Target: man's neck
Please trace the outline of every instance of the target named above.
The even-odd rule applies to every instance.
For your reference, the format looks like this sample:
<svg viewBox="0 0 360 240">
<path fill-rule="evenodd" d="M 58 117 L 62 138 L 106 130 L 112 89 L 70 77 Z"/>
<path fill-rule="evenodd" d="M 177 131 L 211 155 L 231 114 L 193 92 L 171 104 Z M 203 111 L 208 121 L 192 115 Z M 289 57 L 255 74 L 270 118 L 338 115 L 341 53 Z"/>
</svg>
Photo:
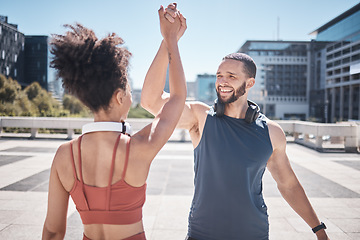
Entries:
<svg viewBox="0 0 360 240">
<path fill-rule="evenodd" d="M 237 101 L 227 104 L 225 104 L 225 115 L 229 116 L 229 117 L 241 119 L 245 119 L 246 112 L 248 107 L 247 98 L 247 97 L 243 96 L 245 97 L 240 97 Z"/>
</svg>

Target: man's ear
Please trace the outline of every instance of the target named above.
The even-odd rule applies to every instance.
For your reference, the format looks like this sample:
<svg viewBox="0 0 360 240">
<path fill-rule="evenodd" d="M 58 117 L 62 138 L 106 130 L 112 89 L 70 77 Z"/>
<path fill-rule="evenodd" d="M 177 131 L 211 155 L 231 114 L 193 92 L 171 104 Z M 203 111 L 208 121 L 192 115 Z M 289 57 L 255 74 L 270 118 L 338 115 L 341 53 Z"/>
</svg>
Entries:
<svg viewBox="0 0 360 240">
<path fill-rule="evenodd" d="M 249 78 L 248 80 L 247 78 L 246 88 L 250 88 L 254 86 L 255 82 L 255 79 L 253 78 Z"/>
</svg>

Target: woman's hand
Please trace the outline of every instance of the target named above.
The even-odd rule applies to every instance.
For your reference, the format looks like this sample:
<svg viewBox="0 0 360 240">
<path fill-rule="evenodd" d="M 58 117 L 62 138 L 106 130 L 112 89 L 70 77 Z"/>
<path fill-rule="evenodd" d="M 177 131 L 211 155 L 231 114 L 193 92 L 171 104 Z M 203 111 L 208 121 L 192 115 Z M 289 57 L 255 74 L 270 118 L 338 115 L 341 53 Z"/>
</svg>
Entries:
<svg viewBox="0 0 360 240">
<path fill-rule="evenodd" d="M 165 9 L 166 13 L 165 12 L 165 17 L 169 22 L 174 23 L 176 17 L 179 16 L 181 25 L 178 32 L 177 36 L 177 40 L 179 40 L 183 35 L 187 28 L 186 19 L 180 12 L 177 8 L 177 4 L 175 3 L 171 3 L 173 4 L 169 4 L 167 8 Z"/>
<path fill-rule="evenodd" d="M 169 13 L 166 12 L 163 6 L 161 6 L 158 12 L 159 14 L 160 23 L 160 27 L 161 33 L 165 41 L 166 42 L 174 40 L 177 41 L 178 39 L 178 34 L 180 30 L 181 24 L 180 17 L 177 11 L 171 12 L 173 18 L 173 22 L 170 22 L 166 17 Z"/>
</svg>

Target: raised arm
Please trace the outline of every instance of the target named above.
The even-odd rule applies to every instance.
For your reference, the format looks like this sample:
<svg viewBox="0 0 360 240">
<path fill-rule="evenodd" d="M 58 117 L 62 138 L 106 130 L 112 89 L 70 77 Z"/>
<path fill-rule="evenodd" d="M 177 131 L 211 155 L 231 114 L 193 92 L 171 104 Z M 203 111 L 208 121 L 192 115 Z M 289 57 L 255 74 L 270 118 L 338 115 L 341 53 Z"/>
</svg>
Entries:
<svg viewBox="0 0 360 240">
<path fill-rule="evenodd" d="M 163 91 L 165 85 L 167 68 L 169 63 L 168 58 L 168 52 L 165 40 L 163 40 L 155 57 L 146 75 L 143 86 L 142 90 L 141 99 L 141 106 L 147 110 L 155 116 L 169 99 L 169 94 Z M 178 41 L 182 37 L 187 27 L 185 17 L 176 10 L 176 4 L 170 4 L 166 9 L 165 18 L 170 22 L 174 22 L 178 14 L 180 18 L 180 28 L 179 28 L 176 36 Z"/>
<path fill-rule="evenodd" d="M 177 43 L 177 37 L 181 24 L 179 15 L 176 17 L 174 23 L 172 23 L 165 18 L 165 11 L 162 6 L 159 11 L 160 25 L 161 32 L 164 38 L 163 42 L 162 55 L 158 60 L 163 62 L 166 67 L 165 58 L 169 66 L 169 76 L 170 94 L 166 102 L 164 102 L 164 106 L 155 111 L 154 110 L 155 117 L 153 122 L 133 136 L 133 142 L 137 141 L 138 144 L 133 144 L 134 147 L 139 147 L 141 152 L 140 157 L 151 162 L 157 153 L 168 140 L 174 130 L 183 110 L 186 97 L 186 86 L 184 73 Z M 152 86 L 160 82 L 148 82 L 148 86 Z M 158 75 L 156 73 L 150 74 L 151 75 Z"/>
<path fill-rule="evenodd" d="M 273 153 L 270 158 L 268 162 L 267 167 L 274 179 L 277 183 L 277 186 L 281 194 L 288 203 L 297 214 L 312 228 L 316 227 L 320 224 L 319 220 L 306 195 L 304 190 L 293 171 L 286 153 L 286 140 L 285 135 L 283 131 L 279 125 L 272 121 L 268 121 L 270 136 L 273 147 Z M 317 238 L 323 240 L 327 240 L 328 238 L 324 230 L 319 230 L 316 234 Z"/>
</svg>

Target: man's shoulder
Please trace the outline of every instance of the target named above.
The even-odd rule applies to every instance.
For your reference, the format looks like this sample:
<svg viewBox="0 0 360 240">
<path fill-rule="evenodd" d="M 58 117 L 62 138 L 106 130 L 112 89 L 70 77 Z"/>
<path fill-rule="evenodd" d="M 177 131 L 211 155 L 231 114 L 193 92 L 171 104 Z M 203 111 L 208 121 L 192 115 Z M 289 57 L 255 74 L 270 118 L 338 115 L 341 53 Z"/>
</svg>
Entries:
<svg viewBox="0 0 360 240">
<path fill-rule="evenodd" d="M 198 101 L 188 101 L 185 103 L 187 106 L 195 116 L 198 120 L 206 118 L 206 116 L 211 109 L 211 106 L 208 105 L 202 102 Z"/>
<path fill-rule="evenodd" d="M 277 147 L 279 145 L 283 145 L 285 141 L 285 145 L 286 143 L 286 137 L 284 132 L 280 125 L 275 121 L 271 120 L 267 118 L 266 121 L 268 126 L 270 138 L 271 138 L 271 142 L 273 143 L 273 147 Z"/>
<path fill-rule="evenodd" d="M 200 101 L 186 101 L 186 104 L 190 107 L 195 111 L 201 111 L 201 112 L 210 110 L 211 107 L 205 103 Z"/>
</svg>

